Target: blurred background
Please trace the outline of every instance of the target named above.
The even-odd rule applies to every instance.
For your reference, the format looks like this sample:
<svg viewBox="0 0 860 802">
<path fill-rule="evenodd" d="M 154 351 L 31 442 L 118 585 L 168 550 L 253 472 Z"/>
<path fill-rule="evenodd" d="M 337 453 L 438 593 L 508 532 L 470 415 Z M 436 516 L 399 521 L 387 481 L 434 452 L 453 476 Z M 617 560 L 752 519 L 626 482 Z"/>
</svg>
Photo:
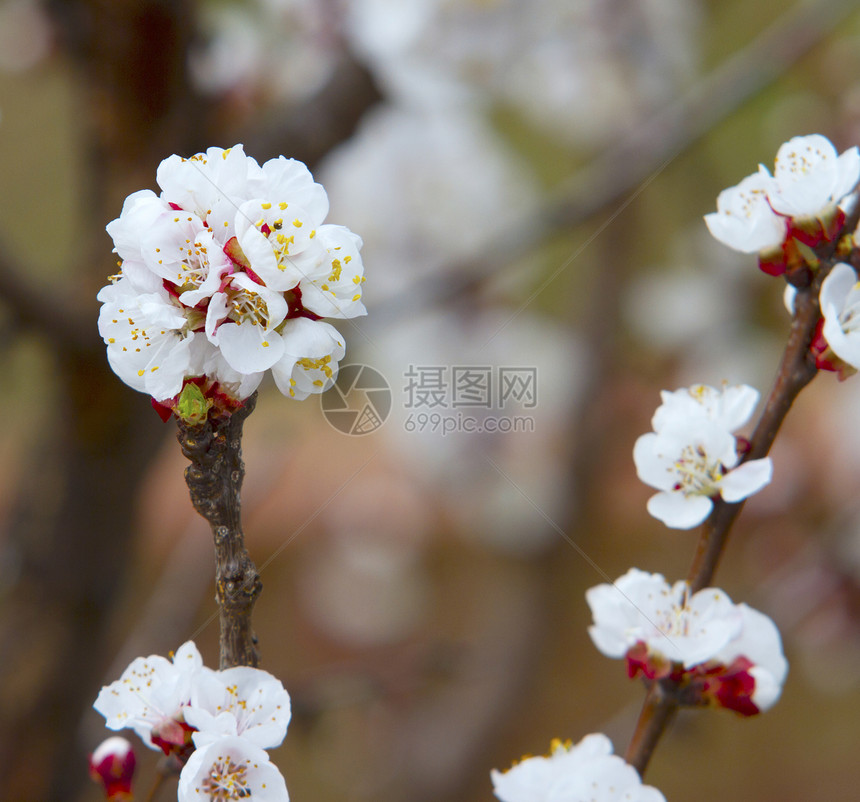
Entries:
<svg viewBox="0 0 860 802">
<path fill-rule="evenodd" d="M 710 238 L 701 219 L 722 189 L 736 183 L 796 134 L 823 133 L 841 150 L 860 142 L 860 7 L 846 0 L 777 4 L 765 0 L 247 0 L 2 0 L 0 15 L 0 684 L 0 799 L 97 801 L 101 793 L 86 778 L 86 756 L 108 733 L 90 704 L 135 656 L 167 652 L 193 636 L 211 667 L 218 660 L 211 535 L 188 501 L 175 429 L 110 373 L 96 328 L 96 293 L 116 267 L 105 225 L 118 215 L 125 195 L 154 185 L 161 158 L 240 143 L 260 162 L 282 154 L 306 161 L 331 196 L 330 219 L 363 236 L 368 317 L 340 323 L 349 363 L 374 369 L 376 395 L 354 382 L 337 390 L 351 408 L 379 413 L 363 433 L 346 434 L 329 424 L 317 398 L 291 403 L 267 383 L 245 428 L 244 529 L 265 586 L 254 616 L 264 668 L 284 680 L 295 712 L 285 743 L 274 755 L 295 801 L 476 802 L 492 799 L 489 770 L 549 749 L 549 740 L 605 731 L 623 754 L 643 699 L 642 688 L 591 646 L 584 590 L 637 566 L 679 580 L 692 559 L 697 534 L 666 529 L 645 513 L 649 490 L 636 480 L 631 451 L 666 389 L 725 380 L 768 390 L 789 328 L 780 283 Z M 860 707 L 860 428 L 860 382 L 823 374 L 803 393 L 774 449 L 775 481 L 746 505 L 716 580 L 730 595 L 775 617 L 792 667 L 781 703 L 760 719 L 743 720 L 728 712 L 683 714 L 661 743 L 645 778 L 672 800 L 856 800 Z M 142 799 L 157 755 L 139 748 Z M 172 780 L 157 799 L 176 798 Z"/>
</svg>

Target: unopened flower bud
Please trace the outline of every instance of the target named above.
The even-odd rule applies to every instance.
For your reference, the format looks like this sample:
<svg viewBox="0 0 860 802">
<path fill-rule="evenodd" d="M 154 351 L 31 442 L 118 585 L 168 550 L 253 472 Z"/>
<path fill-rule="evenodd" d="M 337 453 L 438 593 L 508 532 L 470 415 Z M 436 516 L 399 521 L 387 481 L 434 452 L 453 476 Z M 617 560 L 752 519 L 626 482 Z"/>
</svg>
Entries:
<svg viewBox="0 0 860 802">
<path fill-rule="evenodd" d="M 107 739 L 90 755 L 89 762 L 90 774 L 94 781 L 101 783 L 104 787 L 106 799 L 116 802 L 123 802 L 133 799 L 131 786 L 136 764 L 135 754 L 129 741 L 119 736 L 114 736 Z"/>
</svg>

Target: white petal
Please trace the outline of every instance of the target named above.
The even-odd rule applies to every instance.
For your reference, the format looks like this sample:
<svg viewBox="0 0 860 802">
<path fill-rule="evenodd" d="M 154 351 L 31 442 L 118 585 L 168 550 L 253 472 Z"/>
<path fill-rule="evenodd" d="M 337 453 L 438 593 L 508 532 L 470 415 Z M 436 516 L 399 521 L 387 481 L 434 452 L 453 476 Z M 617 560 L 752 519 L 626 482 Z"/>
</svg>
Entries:
<svg viewBox="0 0 860 802">
<path fill-rule="evenodd" d="M 217 331 L 218 347 L 229 366 L 240 373 L 246 374 L 264 371 L 270 368 L 284 356 L 284 341 L 276 331 L 267 331 L 260 326 L 247 322 L 238 324 L 228 321 L 220 326 Z"/>
<path fill-rule="evenodd" d="M 647 509 L 650 514 L 671 528 L 684 529 L 690 529 L 703 522 L 710 514 L 713 504 L 710 498 L 703 496 L 685 496 L 682 492 L 669 492 L 658 493 L 648 500 Z"/>
<path fill-rule="evenodd" d="M 719 484 L 722 498 L 728 502 L 737 502 L 759 491 L 771 481 L 773 468 L 771 458 L 765 458 L 746 462 L 726 474 Z"/>
</svg>

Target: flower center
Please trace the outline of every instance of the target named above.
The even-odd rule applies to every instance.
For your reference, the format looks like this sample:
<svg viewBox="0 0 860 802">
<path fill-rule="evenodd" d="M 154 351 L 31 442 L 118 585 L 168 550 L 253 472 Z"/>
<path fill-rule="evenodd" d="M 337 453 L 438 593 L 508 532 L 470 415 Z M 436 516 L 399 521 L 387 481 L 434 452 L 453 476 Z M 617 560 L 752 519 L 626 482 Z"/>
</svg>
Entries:
<svg viewBox="0 0 860 802">
<path fill-rule="evenodd" d="M 249 322 L 253 325 L 261 325 L 267 329 L 270 317 L 267 304 L 261 295 L 244 288 L 237 288 L 231 287 L 230 298 L 231 310 L 228 316 L 237 323 Z"/>
<path fill-rule="evenodd" d="M 761 204 L 767 204 L 767 197 L 764 189 L 752 189 L 739 192 L 740 204 L 740 210 L 745 217 L 749 220 L 756 218 L 760 214 Z"/>
<path fill-rule="evenodd" d="M 712 496 L 717 490 L 717 485 L 724 475 L 721 464 L 712 462 L 701 445 L 686 445 L 683 450 L 680 457 L 674 462 L 673 467 L 677 479 L 674 490 L 683 492 L 687 496 L 693 495 Z"/>
<path fill-rule="evenodd" d="M 201 787 L 212 802 L 227 802 L 234 800 L 250 798 L 252 793 L 247 777 L 247 765 L 234 763 L 231 757 L 217 759 L 210 769 L 208 776 L 204 778 Z"/>
<path fill-rule="evenodd" d="M 205 281 L 209 274 L 209 263 L 207 247 L 198 241 L 192 242 L 187 239 L 185 245 L 180 247 L 183 256 L 180 265 L 180 269 L 176 277 L 176 284 L 180 294 L 185 291 L 197 289 Z"/>
</svg>

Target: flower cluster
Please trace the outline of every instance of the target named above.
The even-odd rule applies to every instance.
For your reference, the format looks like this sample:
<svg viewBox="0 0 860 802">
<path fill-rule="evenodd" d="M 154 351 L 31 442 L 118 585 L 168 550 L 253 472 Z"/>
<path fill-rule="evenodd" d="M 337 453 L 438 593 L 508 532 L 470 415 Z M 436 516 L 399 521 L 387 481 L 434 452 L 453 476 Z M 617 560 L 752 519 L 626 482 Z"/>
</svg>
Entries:
<svg viewBox="0 0 860 802">
<path fill-rule="evenodd" d="M 179 802 L 207 798 L 228 800 L 250 798 L 273 802 L 286 802 L 288 798 L 285 782 L 278 769 L 269 761 L 266 749 L 278 746 L 284 738 L 291 715 L 290 698 L 280 681 L 266 672 L 256 668 L 236 667 L 218 671 L 206 668 L 194 643 L 189 641 L 177 650 L 172 661 L 157 655 L 135 659 L 118 680 L 102 689 L 93 707 L 106 718 L 106 727 L 116 730 L 131 727 L 148 747 L 175 756 L 184 764 L 179 779 Z"/>
<path fill-rule="evenodd" d="M 503 802 L 607 802 L 666 802 L 664 797 L 656 788 L 642 785 L 638 772 L 621 758 L 613 754 L 612 742 L 604 734 L 589 734 L 576 745 L 556 739 L 552 741 L 550 754 L 546 756 L 526 757 L 504 772 L 493 770 L 491 776 L 496 797 Z"/>
<path fill-rule="evenodd" d="M 120 258 L 120 272 L 97 294 L 102 307 L 98 323 L 111 367 L 126 384 L 150 395 L 167 410 L 176 410 L 182 388 L 192 381 L 211 403 L 238 404 L 256 389 L 266 371 L 271 369 L 277 387 L 287 396 L 298 400 L 331 387 L 345 350 L 342 335 L 322 318 L 351 318 L 366 313 L 362 301 L 363 269 L 360 238 L 342 226 L 323 223 L 328 211 L 328 196 L 302 163 L 281 157 L 259 165 L 238 145 L 230 149 L 212 148 L 188 159 L 173 155 L 162 162 L 156 172 L 160 195 L 145 189 L 127 197 L 120 217 L 106 226 Z"/>
<path fill-rule="evenodd" d="M 773 175 L 763 166 L 735 186 L 721 192 L 717 199 L 717 212 L 705 215 L 705 222 L 714 237 L 731 248 L 746 253 L 758 253 L 761 270 L 771 275 L 790 274 L 807 262 L 798 243 L 812 247 L 834 239 L 842 229 L 846 214 L 857 200 L 855 189 L 860 177 L 860 153 L 855 146 L 839 155 L 830 141 L 820 134 L 792 138 L 778 149 Z"/>
<path fill-rule="evenodd" d="M 661 392 L 662 403 L 652 418 L 653 432 L 641 436 L 634 445 L 634 460 L 639 478 L 645 483 L 659 490 L 647 503 L 649 513 L 671 527 L 685 529 L 695 526 L 707 517 L 713 506 L 713 498 L 720 496 L 728 502 L 737 502 L 758 491 L 770 482 L 772 474 L 771 458 L 749 460 L 739 465 L 739 448 L 745 445 L 732 434 L 747 422 L 758 402 L 759 393 L 747 385 L 715 387 L 696 385 L 673 392 Z"/>
<path fill-rule="evenodd" d="M 691 595 L 688 583 L 682 581 L 670 586 L 661 575 L 632 569 L 613 584 L 604 584 L 588 589 L 586 597 L 595 621 L 588 631 L 597 649 L 610 658 L 626 658 L 629 677 L 641 676 L 651 681 L 670 678 L 679 690 L 680 701 L 685 705 L 724 707 L 748 716 L 770 708 L 778 699 L 788 670 L 778 630 L 770 618 L 744 604 L 734 604 L 721 589 L 707 588 Z"/>
</svg>

